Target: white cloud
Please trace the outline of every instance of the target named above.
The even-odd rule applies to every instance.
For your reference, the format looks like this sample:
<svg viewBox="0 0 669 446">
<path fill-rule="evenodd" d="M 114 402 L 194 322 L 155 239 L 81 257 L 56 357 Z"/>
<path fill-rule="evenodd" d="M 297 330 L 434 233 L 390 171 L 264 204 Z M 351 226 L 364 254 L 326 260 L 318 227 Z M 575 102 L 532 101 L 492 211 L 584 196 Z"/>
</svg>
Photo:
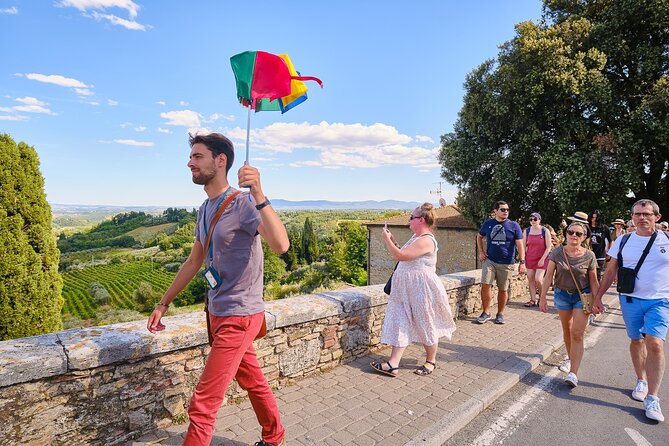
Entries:
<svg viewBox="0 0 669 446">
<path fill-rule="evenodd" d="M 111 106 L 116 106 L 120 103 L 119 102 L 111 99 L 108 99 L 107 102 L 108 105 Z"/>
<path fill-rule="evenodd" d="M 163 106 L 167 105 L 166 104 L 166 102 L 164 101 L 157 101 L 156 104 Z"/>
<path fill-rule="evenodd" d="M 21 98 L 16 98 L 15 100 L 23 104 L 30 105 L 34 105 L 41 106 L 48 105 L 48 104 L 33 97 L 25 97 Z"/>
<path fill-rule="evenodd" d="M 18 111 L 18 112 L 47 114 L 52 115 L 57 115 L 48 108 L 48 103 L 39 100 L 33 97 L 19 97 L 14 100 L 22 105 L 18 105 L 11 107 L 0 107 L 0 112 L 11 113 Z M 21 117 L 21 119 L 11 119 L 7 118 L 3 120 L 25 120 L 29 118 L 25 117 Z"/>
<path fill-rule="evenodd" d="M 118 144 L 120 144 L 133 146 L 146 147 L 150 147 L 154 146 L 154 142 L 144 141 L 139 141 L 132 139 L 116 139 L 112 141 Z"/>
<path fill-rule="evenodd" d="M 102 10 L 110 8 L 117 8 L 127 10 L 129 17 L 134 18 L 137 16 L 140 6 L 135 3 L 131 0 L 62 0 L 55 5 L 62 7 L 72 7 L 84 12 L 91 10 Z"/>
<path fill-rule="evenodd" d="M 48 83 L 64 87 L 79 88 L 87 88 L 90 87 L 77 79 L 69 78 L 59 75 L 46 75 L 35 73 L 30 73 L 25 75 L 26 78 L 44 83 Z"/>
<path fill-rule="evenodd" d="M 3 14 L 14 15 L 18 14 L 18 10 L 16 6 L 12 6 L 12 7 L 1 9 L 0 10 L 0 14 Z"/>
<path fill-rule="evenodd" d="M 19 115 L 0 115 L 0 121 L 24 121 L 29 119 L 28 117 Z"/>
<path fill-rule="evenodd" d="M 62 0 L 55 4 L 59 7 L 72 7 L 78 10 L 86 17 L 92 18 L 98 21 L 107 21 L 114 25 L 121 26 L 127 29 L 145 31 L 147 26 L 140 23 L 135 20 L 138 14 L 140 6 L 131 0 Z M 127 12 L 129 19 L 122 18 L 114 14 L 104 13 L 113 8 L 121 9 Z"/>
<path fill-rule="evenodd" d="M 135 132 L 144 132 L 146 129 L 146 127 L 144 126 L 139 126 L 134 128 Z"/>
<path fill-rule="evenodd" d="M 102 14 L 94 11 L 91 15 L 94 19 L 98 21 L 105 20 L 109 21 L 111 24 L 123 27 L 130 30 L 137 30 L 144 31 L 146 30 L 146 26 L 135 21 L 124 19 L 112 14 Z"/>
<path fill-rule="evenodd" d="M 189 110 L 182 110 L 178 111 L 173 111 L 160 113 L 160 117 L 167 120 L 166 125 L 179 126 L 189 127 L 194 128 L 199 128 L 201 125 L 201 117 L 199 113 Z"/>
<path fill-rule="evenodd" d="M 156 132 L 168 134 L 172 133 L 169 129 L 165 129 L 165 128 L 158 127 Z"/>
<path fill-rule="evenodd" d="M 417 142 L 430 143 L 430 144 L 434 143 L 434 141 L 431 137 L 422 135 L 416 135 L 415 138 Z"/>
<path fill-rule="evenodd" d="M 85 96 L 90 96 L 94 94 L 90 89 L 86 88 L 74 88 L 75 92 L 80 95 Z"/>
<path fill-rule="evenodd" d="M 305 122 L 300 124 L 296 123 L 276 123 L 261 129 L 252 129 L 251 134 L 252 146 L 257 149 L 263 149 L 268 151 L 289 153 L 299 149 L 315 150 L 319 159 L 295 162 L 291 164 L 294 168 L 308 166 L 330 168 L 374 168 L 386 165 L 410 165 L 417 168 L 428 169 L 440 168 L 437 159 L 439 148 L 425 148 L 412 144 L 412 138 L 397 131 L 394 127 L 379 123 L 370 125 L 321 122 L 313 125 Z M 246 141 L 246 130 L 238 127 L 228 132 L 228 136 L 242 144 Z"/>
<path fill-rule="evenodd" d="M 179 104 L 181 106 L 185 106 L 189 105 L 188 102 L 184 101 L 180 101 Z"/>
<path fill-rule="evenodd" d="M 120 127 L 123 128 L 129 127 L 134 125 L 133 123 L 129 122 L 124 122 L 120 124 Z"/>
</svg>

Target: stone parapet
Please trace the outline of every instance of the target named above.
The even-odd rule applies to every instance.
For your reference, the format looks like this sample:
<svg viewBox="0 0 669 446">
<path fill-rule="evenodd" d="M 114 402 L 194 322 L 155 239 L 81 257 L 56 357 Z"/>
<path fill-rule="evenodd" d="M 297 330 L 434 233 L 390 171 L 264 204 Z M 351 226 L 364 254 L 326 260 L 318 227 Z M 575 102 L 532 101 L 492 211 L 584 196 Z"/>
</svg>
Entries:
<svg viewBox="0 0 669 446">
<path fill-rule="evenodd" d="M 149 431 L 185 421 L 188 402 L 203 368 L 209 351 L 204 311 L 162 318 L 167 330 L 154 335 L 145 330 L 146 320 L 74 330 L 0 342 L 0 445 L 118 445 Z M 381 284 L 299 296 L 266 303 L 267 336 L 254 342 L 258 359 L 271 385 L 280 388 L 296 379 L 329 369 L 365 355 L 378 348 L 387 299 Z M 464 318 L 480 311 L 480 270 L 441 276 L 456 318 Z M 515 276 L 509 294 L 510 298 L 527 296 L 524 276 Z M 246 395 L 234 381 L 226 395 L 229 402 Z"/>
</svg>

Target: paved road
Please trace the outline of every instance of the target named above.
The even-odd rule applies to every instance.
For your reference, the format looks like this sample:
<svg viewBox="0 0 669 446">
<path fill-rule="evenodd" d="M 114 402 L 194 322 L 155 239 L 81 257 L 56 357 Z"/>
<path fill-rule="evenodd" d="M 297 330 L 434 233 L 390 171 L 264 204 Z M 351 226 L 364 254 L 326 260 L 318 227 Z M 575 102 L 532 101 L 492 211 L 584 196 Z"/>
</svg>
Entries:
<svg viewBox="0 0 669 446">
<path fill-rule="evenodd" d="M 608 446 L 620 445 L 657 446 L 669 444 L 669 423 L 658 423 L 647 419 L 642 409 L 643 405 L 631 398 L 630 393 L 635 383 L 635 377 L 629 357 L 628 344 L 621 315 L 616 303 L 605 317 L 595 322 L 588 333 L 584 362 L 579 373 L 579 386 L 571 390 L 563 381 L 565 374 L 556 368 L 565 353 L 563 348 L 557 352 L 483 412 L 464 429 L 447 441 L 443 446 L 468 445 L 478 446 L 491 445 L 530 445 L 534 444 Z M 665 414 L 669 414 L 669 379 L 665 381 L 660 393 Z M 665 350 L 669 356 L 669 346 Z"/>
</svg>

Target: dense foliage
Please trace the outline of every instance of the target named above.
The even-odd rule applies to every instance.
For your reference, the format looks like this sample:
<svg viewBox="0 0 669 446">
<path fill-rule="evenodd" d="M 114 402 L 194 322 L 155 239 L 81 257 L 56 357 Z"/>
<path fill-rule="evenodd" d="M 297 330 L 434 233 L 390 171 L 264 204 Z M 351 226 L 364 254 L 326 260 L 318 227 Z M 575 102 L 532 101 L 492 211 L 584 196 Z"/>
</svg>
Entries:
<svg viewBox="0 0 669 446">
<path fill-rule="evenodd" d="M 141 242 L 127 233 L 138 228 L 155 226 L 167 223 L 177 223 L 181 226 L 190 223 L 194 223 L 196 218 L 196 210 L 190 211 L 183 209 L 168 208 L 159 216 L 155 216 L 142 212 L 133 211 L 114 215 L 111 219 L 101 222 L 88 231 L 78 233 L 68 236 L 61 234 L 58 241 L 58 246 L 61 252 L 69 252 L 106 247 L 142 247 Z"/>
<path fill-rule="evenodd" d="M 60 315 L 63 300 L 61 296 L 62 280 L 58 273 L 59 254 L 51 229 L 51 211 L 44 192 L 44 181 L 39 168 L 39 160 L 35 149 L 22 142 L 17 143 L 6 134 L 0 134 L 0 218 L 0 303 L 0 340 L 29 336 L 59 330 L 62 326 Z"/>
<path fill-rule="evenodd" d="M 466 78 L 464 103 L 452 133 L 443 136 L 440 157 L 443 178 L 460 187 L 458 204 L 467 216 L 477 222 L 486 218 L 495 200 L 503 199 L 511 203 L 512 219 L 539 210 L 547 221 L 555 222 L 577 210 L 588 212 L 598 208 L 610 219 L 629 215 L 629 204 L 636 198 L 652 198 L 664 209 L 669 209 L 669 0 L 545 0 L 544 21 L 540 23 L 525 22 L 516 26 L 516 37 L 501 46 L 497 59 L 485 61 Z"/>
</svg>

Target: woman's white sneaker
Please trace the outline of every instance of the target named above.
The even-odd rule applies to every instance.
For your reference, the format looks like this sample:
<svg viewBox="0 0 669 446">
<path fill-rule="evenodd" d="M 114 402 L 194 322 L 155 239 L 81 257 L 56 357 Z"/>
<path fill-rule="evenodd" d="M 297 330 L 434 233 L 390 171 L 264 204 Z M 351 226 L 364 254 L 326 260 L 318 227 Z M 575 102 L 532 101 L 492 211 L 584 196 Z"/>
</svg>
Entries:
<svg viewBox="0 0 669 446">
<path fill-rule="evenodd" d="M 565 379 L 565 383 L 569 385 L 570 387 L 574 388 L 578 386 L 578 379 L 576 375 L 574 373 L 570 372 L 568 374 Z"/>
<path fill-rule="evenodd" d="M 565 358 L 562 363 L 558 367 L 560 371 L 567 373 L 570 371 L 571 367 L 571 363 L 569 358 Z"/>
<path fill-rule="evenodd" d="M 648 387 L 646 381 L 639 379 L 638 378 L 637 383 L 635 388 L 632 392 L 632 398 L 638 401 L 644 401 L 647 395 L 648 391 Z"/>
</svg>

